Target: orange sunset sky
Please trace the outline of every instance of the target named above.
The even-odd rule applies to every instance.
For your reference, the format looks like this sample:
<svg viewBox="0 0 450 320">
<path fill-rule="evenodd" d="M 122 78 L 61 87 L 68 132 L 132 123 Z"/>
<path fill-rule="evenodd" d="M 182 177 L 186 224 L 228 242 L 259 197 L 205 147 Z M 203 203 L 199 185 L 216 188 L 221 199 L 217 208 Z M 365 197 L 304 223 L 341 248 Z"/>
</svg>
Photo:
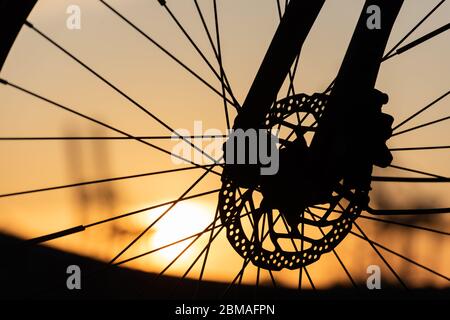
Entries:
<svg viewBox="0 0 450 320">
<path fill-rule="evenodd" d="M 201 120 L 204 130 L 214 128 L 227 133 L 222 99 L 115 16 L 97 0 L 41 0 L 34 9 L 28 20 L 174 128 L 193 130 L 194 122 Z M 0 231 L 27 239 L 176 199 L 203 172 L 199 169 L 164 175 L 11 197 L 0 198 Z M 0 141 L 0 194 L 181 167 L 172 163 L 169 156 L 133 140 L 83 141 Z M 114 126 L 134 136 L 171 135 L 168 131 L 25 26 L 20 33 L 1 72 L 1 77 Z M 446 32 L 419 46 L 382 64 L 377 84 L 378 89 L 389 94 L 390 100 L 384 111 L 394 116 L 398 123 L 450 89 L 450 33 Z M 244 100 L 279 22 L 276 0 L 218 0 L 224 67 L 238 101 Z M 303 48 L 295 84 L 296 91 L 310 94 L 323 91 L 336 75 L 364 2 L 360 0 L 327 0 Z M 6 86 L 0 86 L 0 137 L 115 136 L 119 135 Z M 219 82 L 157 1 L 131 0 L 107 0 L 109 4 L 126 16 L 219 90 Z M 105 260 L 110 259 L 163 211 L 164 207 L 90 229 L 86 232 L 50 242 L 51 246 Z M 217 200 L 217 193 L 180 204 L 121 258 L 127 258 L 201 231 L 212 221 Z M 410 257 L 447 275 L 450 268 L 450 241 L 444 236 L 394 227 L 382 229 L 376 221 L 361 221 L 361 226 L 378 241 L 399 252 L 407 250 Z M 450 207 L 450 187 L 446 184 L 404 184 L 374 183 L 372 198 L 374 207 L 388 204 L 396 208 L 409 208 L 426 204 L 433 207 Z M 222 234 L 213 244 L 205 276 L 209 280 L 230 281 L 241 267 L 242 261 Z M 446 177 L 450 176 L 450 153 L 445 150 L 394 152 L 394 164 L 429 172 Z M 389 147 L 405 147 L 450 145 L 450 122 L 444 122 L 392 138 Z M 192 0 L 173 0 L 166 2 L 211 62 L 216 62 Z M 383 264 L 367 244 L 349 235 L 338 248 L 351 271 L 363 280 L 368 264 Z M 440 1 L 434 0 L 406 0 L 391 35 L 388 48 L 394 45 Z M 350 285 L 331 252 L 309 268 L 318 286 L 323 288 L 339 284 Z M 448 282 L 417 268 L 407 269 L 400 259 L 388 254 L 387 258 L 416 286 L 436 285 L 448 287 Z M 153 272 L 161 270 L 187 243 L 132 262 L 126 266 Z M 406 42 L 407 43 L 448 23 L 450 19 L 450 2 L 446 1 Z M 449 115 L 449 96 L 407 124 L 405 129 Z M 167 273 L 174 275 L 182 273 L 208 240 L 205 235 Z M 66 27 L 67 7 L 73 3 L 81 8 L 81 30 L 70 30 Z M 220 178 L 209 174 L 190 194 L 220 188 Z M 418 221 L 421 225 L 450 230 L 450 218 L 442 216 L 432 220 Z M 298 275 L 293 271 L 276 272 L 277 280 L 288 286 L 296 286 Z M 212 1 L 199 0 L 211 31 L 214 25 Z M 393 169 L 375 169 L 376 175 L 395 176 L 418 176 Z M 245 282 L 254 283 L 256 268 L 250 267 L 244 278 Z M 170 150 L 176 142 L 157 140 L 154 144 Z M 106 201 L 100 196 L 105 190 L 114 194 L 113 201 Z M 201 267 L 199 262 L 189 275 L 194 277 Z M 383 273 L 390 280 L 389 272 L 383 268 Z M 261 278 L 268 281 L 268 274 L 263 273 Z M 285 87 L 279 97 L 285 97 Z M 204 141 L 201 148 L 211 141 Z"/>
</svg>

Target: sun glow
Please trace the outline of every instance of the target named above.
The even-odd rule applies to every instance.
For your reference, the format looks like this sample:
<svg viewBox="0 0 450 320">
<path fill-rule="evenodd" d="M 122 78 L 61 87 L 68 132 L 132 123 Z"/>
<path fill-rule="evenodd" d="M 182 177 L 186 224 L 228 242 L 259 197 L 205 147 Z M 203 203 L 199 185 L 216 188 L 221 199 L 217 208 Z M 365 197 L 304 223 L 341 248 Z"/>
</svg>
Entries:
<svg viewBox="0 0 450 320">
<path fill-rule="evenodd" d="M 213 215 L 207 206 L 197 203 L 179 203 L 160 221 L 155 226 L 155 232 L 150 240 L 152 249 L 159 248 L 203 231 L 213 220 Z M 173 260 L 194 238 L 174 245 L 173 245 L 161 250 L 161 256 L 167 260 Z M 189 255 L 189 252 L 184 253 Z"/>
</svg>

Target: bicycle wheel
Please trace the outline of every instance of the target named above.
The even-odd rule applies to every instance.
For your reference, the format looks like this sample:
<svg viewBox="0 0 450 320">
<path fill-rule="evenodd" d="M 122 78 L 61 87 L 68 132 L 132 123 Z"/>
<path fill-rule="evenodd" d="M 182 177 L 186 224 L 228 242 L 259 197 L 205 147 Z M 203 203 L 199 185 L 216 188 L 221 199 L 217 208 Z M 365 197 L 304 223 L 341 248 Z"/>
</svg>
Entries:
<svg viewBox="0 0 450 320">
<path fill-rule="evenodd" d="M 126 266 L 180 279 L 213 280 L 228 283 L 227 289 L 216 294 L 225 296 L 238 284 L 306 289 L 333 288 L 339 285 L 365 288 L 369 270 L 374 265 L 380 267 L 384 287 L 448 287 L 448 203 L 448 168 L 447 113 L 443 108 L 449 96 L 447 64 L 449 3 L 444 0 L 431 3 L 394 1 L 355 1 L 344 11 L 336 1 L 251 1 L 247 3 L 215 1 L 83 2 L 76 8 L 66 2 L 56 5 L 28 0 L 26 7 L 6 0 L 2 1 L 2 48 L 0 56 L 2 91 L 2 182 L 0 198 L 3 213 L 2 230 L 28 240 L 31 245 L 43 243 L 103 260 L 110 266 Z M 221 160 L 222 144 L 228 141 L 230 128 L 279 130 L 280 174 L 266 177 L 253 173 L 256 166 L 230 166 Z M 389 150 L 394 162 L 363 157 L 388 139 Z M 368 27 L 368 19 L 377 19 L 372 7 L 381 8 L 382 28 Z M 388 118 L 377 109 L 382 109 L 394 117 L 393 133 L 383 133 Z M 330 141 L 342 135 L 349 146 Z M 420 30 L 424 31 L 413 42 L 409 39 Z M 194 294 L 201 294 L 201 286 L 194 286 Z M 374 90 L 375 85 L 390 98 Z"/>
</svg>

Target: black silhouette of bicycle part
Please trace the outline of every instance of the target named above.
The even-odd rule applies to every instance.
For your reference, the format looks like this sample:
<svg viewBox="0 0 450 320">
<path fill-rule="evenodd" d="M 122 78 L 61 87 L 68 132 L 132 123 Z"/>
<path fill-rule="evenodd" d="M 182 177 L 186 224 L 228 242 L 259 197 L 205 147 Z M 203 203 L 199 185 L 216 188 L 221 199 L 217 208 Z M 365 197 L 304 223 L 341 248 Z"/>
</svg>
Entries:
<svg viewBox="0 0 450 320">
<path fill-rule="evenodd" d="M 244 102 L 240 103 L 235 97 L 222 62 L 222 51 L 220 39 L 218 1 L 213 0 L 215 26 L 212 31 L 206 23 L 202 9 L 197 0 L 193 2 L 212 48 L 217 66 L 213 66 L 196 44 L 185 27 L 170 9 L 170 1 L 158 1 L 221 83 L 221 88 L 217 89 L 106 1 L 99 0 L 109 11 L 159 49 L 170 59 L 205 85 L 223 100 L 227 128 L 277 130 L 286 133 L 280 137 L 280 169 L 276 175 L 264 177 L 258 174 L 258 166 L 239 166 L 222 163 L 207 154 L 192 142 L 196 137 L 178 136 L 183 140 L 212 161 L 213 165 L 201 165 L 191 160 L 180 158 L 193 166 L 138 175 L 13 192 L 0 195 L 4 198 L 93 184 L 194 169 L 203 169 L 202 175 L 175 200 L 92 223 L 78 226 L 29 240 L 32 245 L 66 236 L 154 208 L 165 206 L 170 207 L 110 261 L 110 265 L 120 265 L 187 240 L 193 240 L 160 274 L 164 274 L 194 242 L 204 235 L 209 235 L 209 242 L 182 277 L 186 276 L 196 263 L 204 256 L 199 280 L 202 280 L 211 243 L 224 228 L 231 245 L 244 261 L 243 267 L 233 280 L 232 285 L 241 280 L 246 267 L 251 262 L 258 268 L 257 285 L 260 277 L 260 269 L 267 269 L 275 285 L 272 272 L 284 269 L 299 269 L 300 284 L 304 271 L 313 289 L 314 282 L 307 270 L 307 266 L 319 260 L 324 253 L 333 252 L 352 284 L 356 286 L 355 280 L 336 250 L 338 244 L 350 234 L 367 242 L 403 287 L 407 285 L 381 252 L 389 252 L 447 281 L 448 277 L 370 239 L 357 223 L 358 219 L 394 225 L 400 228 L 413 228 L 448 236 L 448 232 L 383 218 L 379 216 L 417 215 L 434 217 L 450 212 L 450 208 L 392 209 L 373 209 L 370 203 L 371 182 L 410 183 L 448 183 L 450 178 L 423 171 L 393 165 L 391 152 L 432 150 L 439 149 L 448 150 L 450 146 L 431 146 L 388 149 L 385 143 L 391 136 L 413 131 L 448 119 L 448 117 L 401 131 L 398 129 L 448 96 L 448 91 L 397 125 L 392 129 L 393 118 L 381 112 L 382 106 L 388 102 L 388 96 L 374 89 L 381 63 L 416 47 L 447 31 L 449 24 L 405 45 L 410 35 L 447 1 L 439 1 L 406 36 L 385 54 L 387 42 L 404 0 L 366 0 L 343 62 L 335 81 L 321 93 L 310 95 L 295 93 L 293 81 L 296 75 L 302 47 L 325 1 L 274 1 L 280 17 L 280 23 L 255 79 Z M 131 258 L 119 261 L 123 254 L 149 231 L 164 216 L 168 214 L 177 203 L 214 193 L 219 193 L 217 210 L 214 220 L 203 232 Z M 22 27 L 30 29 L 78 64 L 169 131 L 173 133 L 173 128 L 99 73 L 94 68 L 71 53 L 27 18 L 37 1 L 33 0 L 16 1 L 2 0 L 0 4 L 0 67 L 6 61 L 9 51 Z M 102 126 L 120 135 L 114 138 L 100 137 L 2 137 L 2 141 L 21 140 L 120 139 L 134 140 L 170 156 L 170 152 L 152 143 L 151 139 L 163 139 L 168 137 L 137 137 L 97 119 L 88 116 L 20 84 L 0 77 L 2 84 Z M 206 175 L 215 175 L 221 179 L 223 186 L 219 189 L 194 195 L 187 195 Z M 416 178 L 372 176 L 373 165 L 383 167 L 391 167 L 422 175 Z M 380 7 L 383 14 L 383 28 L 373 30 L 367 27 L 367 8 L 374 5 Z M 285 98 L 277 99 L 281 88 L 287 78 L 290 90 Z M 306 233 L 305 227 L 311 227 L 321 234 L 314 239 Z M 232 127 L 229 108 L 234 108 L 238 114 Z"/>
</svg>

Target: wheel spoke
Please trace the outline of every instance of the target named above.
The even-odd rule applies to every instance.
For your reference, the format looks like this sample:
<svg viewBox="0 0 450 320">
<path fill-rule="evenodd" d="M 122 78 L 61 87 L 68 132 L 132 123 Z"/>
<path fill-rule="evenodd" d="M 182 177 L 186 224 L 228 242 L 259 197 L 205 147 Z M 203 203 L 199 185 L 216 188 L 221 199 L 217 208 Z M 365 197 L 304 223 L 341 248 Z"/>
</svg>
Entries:
<svg viewBox="0 0 450 320">
<path fill-rule="evenodd" d="M 301 292 L 302 289 L 303 273 L 303 269 L 301 266 L 299 269 L 299 281 L 298 288 Z M 301 226 L 301 233 L 304 237 L 304 219 L 302 219 Z M 301 249 L 303 253 L 304 247 L 304 240 L 302 236 L 301 241 Z M 301 214 L 304 215 L 304 214 L 305 213 Z M 302 218 L 304 218 L 303 215 Z"/>
<path fill-rule="evenodd" d="M 282 213 L 280 213 L 280 215 L 282 219 L 282 221 L 285 227 L 287 233 L 289 234 L 290 232 L 288 225 L 287 221 L 286 223 L 286 218 L 284 217 Z M 296 252 L 299 253 L 298 249 L 292 237 L 289 237 L 290 240 Z"/>
<path fill-rule="evenodd" d="M 362 214 L 358 217 L 365 219 L 380 222 L 387 224 L 396 225 L 408 228 L 416 229 L 435 233 L 447 236 L 450 236 L 450 232 L 447 232 L 430 228 L 421 226 L 414 225 L 396 221 L 383 219 L 372 217 Z"/>
<path fill-rule="evenodd" d="M 257 272 L 256 276 L 255 285 L 254 298 L 257 298 L 257 293 L 259 288 L 260 276 L 261 268 L 259 267 L 257 267 Z"/>
<path fill-rule="evenodd" d="M 220 37 L 220 30 L 219 25 L 217 5 L 217 1 L 215 0 L 214 0 L 213 4 L 214 10 L 215 29 L 216 33 L 217 49 L 217 57 L 220 68 L 220 75 L 222 87 L 222 93 L 225 98 L 225 93 L 225 75 L 223 65 L 222 57 L 222 53 Z M 224 98 L 223 100 L 226 124 L 228 130 L 231 128 L 229 112 L 228 107 L 227 100 Z"/>
<path fill-rule="evenodd" d="M 103 0 L 98 0 L 103 4 L 117 16 L 136 31 L 148 40 L 163 52 L 197 79 L 218 95 L 223 98 L 222 94 L 215 88 L 185 64 L 177 58 L 157 42 L 141 29 L 111 6 Z M 234 105 L 234 103 L 225 97 L 230 104 Z"/>
<path fill-rule="evenodd" d="M 223 293 L 221 297 L 223 299 L 228 293 L 238 280 L 244 272 L 246 268 L 250 261 L 250 260 L 251 259 L 247 258 L 245 259 L 242 267 L 231 283 L 228 285 L 226 289 Z"/>
<path fill-rule="evenodd" d="M 208 229 L 213 227 L 212 226 L 213 222 L 206 228 L 201 232 L 194 237 L 196 238 L 192 240 L 174 259 L 153 279 L 153 283 L 160 279 L 167 270 L 191 247 L 193 246 L 198 239 L 207 232 Z M 195 264 L 201 256 L 206 248 L 205 246 L 205 248 L 198 256 L 185 273 L 182 277 L 178 279 L 178 283 L 183 279 L 184 279 L 191 269 Z M 221 231 L 224 227 L 223 225 L 222 225 L 214 237 L 215 238 Z M 175 285 L 172 289 L 172 295 L 175 288 Z M 139 257 L 143 256 L 144 255 L 139 255 Z"/>
<path fill-rule="evenodd" d="M 205 270 L 208 257 L 211 245 L 213 240 L 214 240 L 213 235 L 213 231 L 215 228 L 216 221 L 218 220 L 219 212 L 219 208 L 217 205 L 216 211 L 214 217 L 213 223 L 209 238 L 208 243 L 206 247 L 206 251 L 204 259 L 202 265 L 199 277 L 197 283 L 196 292 L 194 296 L 195 297 L 197 296 L 200 288 L 200 284 L 203 278 L 203 275 Z"/>
<path fill-rule="evenodd" d="M 450 91 L 448 91 L 442 95 L 415 113 L 397 125 L 393 127 L 393 131 L 397 130 L 398 129 L 425 111 L 436 105 L 436 104 L 442 100 L 450 94 Z"/>
<path fill-rule="evenodd" d="M 398 42 L 392 49 L 387 52 L 383 58 L 383 62 L 390 58 L 392 53 L 395 52 L 398 47 L 403 44 L 406 39 L 416 30 L 437 10 L 446 0 L 442 0 L 434 7 L 433 7 L 431 11 L 426 15 Z"/>
<path fill-rule="evenodd" d="M 223 299 L 229 291 L 234 285 L 239 278 L 241 278 L 243 273 L 244 273 L 245 269 L 250 261 L 250 258 L 245 258 L 243 264 L 242 268 L 240 270 L 233 280 L 226 289 L 222 295 Z M 262 238 L 261 243 L 262 244 L 269 235 L 269 229 L 264 235 Z M 276 283 L 272 273 L 269 269 L 268 271 L 271 277 L 271 279 L 275 287 L 276 287 Z M 276 223 L 280 217 L 279 215 L 272 224 L 276 224 Z M 253 235 L 252 237 L 252 241 L 254 239 Z M 264 232 L 264 230 L 261 231 Z"/>
<path fill-rule="evenodd" d="M 133 105 L 142 111 L 161 125 L 165 128 L 170 132 L 180 137 L 181 138 L 182 136 L 170 127 L 170 126 L 155 115 L 146 108 L 131 97 L 97 72 L 89 66 L 60 45 L 44 33 L 37 28 L 32 24 L 26 20 L 25 25 L 38 34 L 69 57 L 104 83 L 128 101 Z M 197 146 L 187 139 L 182 139 L 189 145 L 204 156 L 215 163 L 219 162 L 213 158 Z"/>
<path fill-rule="evenodd" d="M 289 75 L 291 84 L 290 87 L 290 89 L 288 91 L 288 96 L 296 94 L 294 82 L 298 69 L 299 62 L 300 58 L 300 54 L 298 54 L 296 58 L 294 63 L 293 68 Z"/>
<path fill-rule="evenodd" d="M 249 217 L 249 221 L 251 225 L 252 229 L 257 228 L 251 218 L 251 217 L 250 213 L 255 211 L 256 210 L 253 203 L 253 198 L 250 197 L 250 201 L 251 210 L 249 211 L 247 207 L 247 202 L 244 198 L 239 188 L 238 187 L 238 192 L 244 203 L 243 202 L 243 207 L 246 212 L 248 217 Z M 243 277 L 245 270 L 245 266 L 241 274 L 240 275 L 238 282 L 238 285 L 241 286 Z M 253 233 L 252 237 L 250 242 L 255 241 L 257 240 L 254 235 L 256 235 Z M 248 192 L 250 191 L 245 191 Z M 244 195 L 246 194 L 245 192 Z"/>
<path fill-rule="evenodd" d="M 58 141 L 60 140 L 64 141 L 69 140 L 133 140 L 137 139 L 146 140 L 157 140 L 194 139 L 224 139 L 228 137 L 228 135 L 191 135 L 189 136 L 135 136 L 131 137 L 125 136 L 105 136 L 101 137 L 95 136 L 88 136 L 54 137 L 0 137 L 0 141 L 45 141 L 49 140 L 50 141 L 54 140 Z"/>
<path fill-rule="evenodd" d="M 193 245 L 194 245 L 197 240 L 207 232 L 211 230 L 211 236 L 215 228 L 215 224 L 218 219 L 218 209 L 217 207 L 215 217 L 213 222 L 201 232 L 189 237 L 190 238 L 196 237 L 158 274 L 154 281 L 158 280 L 172 265 L 174 265 L 177 260 Z M 195 265 L 205 252 L 205 251 L 209 250 L 211 244 L 225 227 L 225 225 L 221 224 L 217 227 L 220 227 L 216 234 L 211 237 L 209 242 L 205 247 L 197 256 L 182 276 L 178 280 L 177 284 L 186 277 Z M 141 254 L 135 257 L 131 258 L 131 260 L 134 260 L 155 252 L 155 249 L 148 252 Z M 242 216 L 250 215 L 248 213 Z M 178 241 L 178 242 L 186 240 L 186 239 Z M 175 284 L 174 288 L 178 286 Z M 127 261 L 131 261 L 128 258 Z M 195 295 L 198 293 L 196 291 Z"/>
<path fill-rule="evenodd" d="M 357 237 L 359 238 L 366 241 L 372 248 L 379 257 L 384 263 L 398 281 L 401 285 L 403 287 L 407 290 L 408 288 L 398 274 L 392 267 L 382 254 L 380 252 L 374 244 L 374 242 L 370 240 L 364 232 L 358 225 L 355 221 L 353 224 L 359 231 L 362 235 L 362 236 Z M 351 234 L 355 235 L 357 233 L 350 231 Z"/>
<path fill-rule="evenodd" d="M 356 284 L 356 283 L 345 265 L 342 260 L 339 256 L 335 249 L 332 250 L 332 251 L 336 258 L 339 263 L 343 269 L 353 286 L 353 287 L 357 289 L 358 287 Z M 319 218 L 321 218 L 320 217 L 314 214 L 308 209 L 307 210 L 309 214 L 310 214 L 314 221 L 316 221 L 316 217 Z M 320 226 L 319 229 L 323 237 L 325 237 L 325 233 L 324 233 L 322 228 Z"/>
<path fill-rule="evenodd" d="M 432 177 L 442 179 L 447 179 L 447 178 L 442 176 L 427 172 L 419 170 L 413 169 L 391 164 L 391 165 L 388 166 L 399 170 L 415 173 L 416 173 Z"/>
<path fill-rule="evenodd" d="M 416 209 L 418 208 L 404 209 L 374 209 L 369 207 L 368 209 L 367 207 L 367 212 L 374 215 L 385 215 L 389 216 L 398 215 L 427 215 L 442 214 L 446 214 L 450 213 L 450 208 L 424 208 Z"/>
<path fill-rule="evenodd" d="M 395 54 L 393 54 L 386 59 L 388 59 L 396 55 L 399 55 L 423 43 L 450 29 L 450 23 L 447 24 L 429 33 L 410 43 L 396 50 Z"/>
<path fill-rule="evenodd" d="M 258 235 L 259 239 L 263 239 L 264 235 L 264 231 L 266 222 L 266 218 L 267 218 L 265 214 L 263 214 L 263 219 L 261 229 L 260 235 Z M 260 267 L 257 267 L 257 270 L 256 291 L 259 287 L 260 275 Z M 256 292 L 255 293 L 256 295 Z"/>
<path fill-rule="evenodd" d="M 126 176 L 118 177 L 96 180 L 82 182 L 78 183 L 49 187 L 37 189 L 22 191 L 12 193 L 4 194 L 0 194 L 0 198 L 10 197 L 15 196 L 28 194 L 49 191 L 64 189 L 68 188 L 77 187 L 95 184 L 125 180 L 134 179 L 138 178 L 158 175 L 186 171 L 200 168 L 196 166 L 191 166 L 193 167 L 182 168 L 152 172 Z M 207 165 L 205 166 L 200 166 L 203 168 L 207 168 L 213 165 Z"/>
<path fill-rule="evenodd" d="M 446 183 L 450 182 L 450 178 L 421 178 L 399 177 L 377 176 L 373 176 L 371 181 L 380 182 L 390 182 L 411 183 Z"/>
<path fill-rule="evenodd" d="M 212 225 L 206 228 L 203 232 L 196 236 L 197 237 L 175 257 L 162 271 L 158 274 L 157 279 L 161 277 L 182 255 L 198 240 L 201 236 L 205 234 L 206 230 Z M 208 245 L 198 254 L 198 256 L 194 260 L 189 267 L 178 281 L 180 281 L 184 279 L 188 274 L 207 249 Z M 212 238 L 212 242 L 218 236 L 223 229 L 225 225 L 221 225 L 221 226 L 217 232 Z M 214 220 L 212 224 L 213 225 L 214 225 L 216 220 Z M 214 229 L 211 229 L 211 233 L 212 233 Z"/>
<path fill-rule="evenodd" d="M 276 288 L 278 287 L 273 274 L 272 270 L 269 269 L 268 272 L 270 276 L 272 283 L 275 289 Z"/>
<path fill-rule="evenodd" d="M 135 260 L 167 248 L 169 247 L 188 240 L 202 235 L 209 231 L 215 230 L 223 227 L 223 224 L 219 224 L 212 228 L 213 223 L 212 222 L 209 226 L 202 231 L 182 239 L 176 241 L 172 243 L 167 244 L 160 247 L 140 254 L 119 262 L 117 262 L 113 265 L 119 265 Z"/>
<path fill-rule="evenodd" d="M 388 150 L 392 152 L 401 151 L 420 151 L 431 150 L 450 149 L 450 146 L 424 146 L 420 147 L 410 147 L 396 148 L 392 148 Z"/>
<path fill-rule="evenodd" d="M 212 222 L 207 228 L 202 231 L 173 242 L 151 250 L 124 260 L 114 263 L 115 266 L 123 265 L 124 264 L 141 258 L 160 251 L 194 238 L 198 238 L 204 234 L 205 232 L 212 231 L 218 228 L 219 228 L 223 226 L 219 224 L 214 227 L 212 227 Z"/>
<path fill-rule="evenodd" d="M 164 211 L 159 217 L 148 226 L 136 237 L 123 249 L 112 259 L 110 260 L 109 264 L 111 265 L 120 257 L 143 236 L 158 222 L 168 213 L 172 210 L 174 206 L 194 188 L 212 169 L 214 167 L 212 166 L 205 171 L 190 187 L 186 189 L 180 197 L 175 202 L 171 204 L 169 208 Z"/>
<path fill-rule="evenodd" d="M 303 267 L 303 268 L 310 284 L 312 288 L 315 292 L 316 289 L 316 286 L 315 286 L 313 281 L 311 277 L 309 272 L 308 271 L 306 266 Z"/>
<path fill-rule="evenodd" d="M 165 202 L 160 204 L 154 205 L 137 210 L 106 219 L 91 223 L 86 225 L 82 225 L 74 227 L 57 232 L 35 238 L 30 239 L 25 241 L 25 243 L 30 244 L 37 244 L 67 236 L 73 234 L 81 232 L 89 228 L 107 223 L 128 217 L 147 211 L 170 205 L 176 202 L 176 201 L 180 202 L 192 199 L 197 198 L 216 193 L 220 191 L 220 189 L 215 189 L 217 190 L 213 190 L 182 198 L 182 199 Z"/>
<path fill-rule="evenodd" d="M 162 5 L 166 10 L 169 15 L 191 44 L 200 56 L 202 59 L 208 66 L 220 82 L 224 90 L 222 94 L 225 98 L 226 96 L 224 91 L 226 90 L 231 94 L 227 85 L 224 81 L 223 76 L 224 75 L 219 74 L 212 65 L 189 34 L 184 27 L 170 9 L 166 2 L 163 2 Z"/>
<path fill-rule="evenodd" d="M 450 116 L 448 116 L 432 121 L 428 122 L 424 124 L 418 125 L 408 129 L 406 129 L 402 131 L 393 133 L 391 137 L 399 136 L 400 135 L 405 133 L 414 131 L 421 128 L 426 127 L 442 122 L 450 119 Z"/>
<path fill-rule="evenodd" d="M 401 258 L 406 261 L 423 269 L 430 272 L 431 273 L 448 281 L 450 281 L 450 278 L 417 262 L 411 259 L 380 244 L 372 240 L 367 239 L 365 236 L 363 237 L 360 235 L 351 231 L 352 232 L 350 233 L 359 238 L 369 242 L 373 248 L 378 247 L 396 256 Z"/>
<path fill-rule="evenodd" d="M 202 166 L 188 159 L 186 159 L 180 156 L 155 145 L 143 139 L 138 138 L 131 135 L 125 132 L 102 121 L 96 119 L 63 105 L 62 104 L 45 97 L 39 94 L 26 89 L 18 85 L 0 78 L 0 83 L 11 87 L 36 98 L 46 102 L 54 106 L 85 119 L 102 126 L 117 133 L 121 134 L 129 138 L 137 141 L 152 148 L 174 157 L 185 162 L 192 164 L 198 167 Z M 213 170 L 213 173 L 220 176 L 220 174 Z"/>
<path fill-rule="evenodd" d="M 232 99 L 233 99 L 234 103 L 234 107 L 239 110 L 240 109 L 240 105 L 235 96 L 232 89 L 225 71 L 223 67 L 221 53 L 219 56 L 219 51 L 216 47 L 212 38 L 211 34 L 207 25 L 202 11 L 199 5 L 197 0 L 194 0 L 195 6 L 198 13 L 204 29 L 210 43 L 212 49 L 215 55 L 219 65 L 221 74 L 223 77 L 225 82 L 228 87 Z M 216 31 L 216 36 L 217 34 L 217 29 Z"/>
<path fill-rule="evenodd" d="M 238 279 L 238 286 L 240 287 L 242 285 L 242 281 L 246 268 L 248 265 L 249 264 L 245 265 L 245 267 L 243 267 L 243 269 Z"/>
</svg>

